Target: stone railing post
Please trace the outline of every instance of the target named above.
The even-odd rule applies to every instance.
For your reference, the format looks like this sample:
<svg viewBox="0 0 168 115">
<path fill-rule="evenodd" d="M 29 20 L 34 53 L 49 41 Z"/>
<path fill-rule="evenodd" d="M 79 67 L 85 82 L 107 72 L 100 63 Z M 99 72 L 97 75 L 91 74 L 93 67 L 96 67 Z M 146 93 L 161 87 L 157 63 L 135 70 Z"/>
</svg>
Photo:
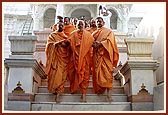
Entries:
<svg viewBox="0 0 168 115">
<path fill-rule="evenodd" d="M 31 101 L 35 100 L 34 99 L 34 95 L 37 91 L 38 86 L 41 85 L 41 78 L 45 78 L 45 73 L 41 66 L 40 65 L 36 60 L 34 57 L 35 46 L 37 39 L 37 37 L 35 36 L 9 36 L 9 40 L 11 43 L 11 54 L 8 59 L 7 57 L 4 61 L 5 68 L 8 70 L 6 74 L 7 86 L 7 88 L 8 96 L 6 97 L 8 101 L 7 109 L 10 110 L 17 110 L 21 111 L 30 110 L 31 108 Z"/>
<path fill-rule="evenodd" d="M 46 64 L 46 58 L 45 49 L 47 41 L 47 39 L 49 35 L 51 32 L 51 30 L 44 30 L 42 31 L 34 31 L 34 35 L 38 36 L 37 37 L 37 40 L 36 47 L 34 55 L 35 58 L 39 63 L 40 61 L 43 66 L 47 65 Z"/>
<path fill-rule="evenodd" d="M 124 86 L 125 91 L 128 96 L 128 101 L 132 102 L 132 110 L 153 110 L 153 91 L 154 87 L 156 84 L 155 75 L 155 71 L 158 67 L 158 63 L 159 64 L 157 60 L 153 60 L 152 55 L 151 57 L 152 52 L 152 48 L 154 40 L 155 39 L 149 38 L 127 38 L 126 37 L 125 42 L 127 46 L 127 53 L 128 59 L 121 69 L 121 73 L 123 74 L 125 78 L 125 82 L 126 82 Z"/>
</svg>

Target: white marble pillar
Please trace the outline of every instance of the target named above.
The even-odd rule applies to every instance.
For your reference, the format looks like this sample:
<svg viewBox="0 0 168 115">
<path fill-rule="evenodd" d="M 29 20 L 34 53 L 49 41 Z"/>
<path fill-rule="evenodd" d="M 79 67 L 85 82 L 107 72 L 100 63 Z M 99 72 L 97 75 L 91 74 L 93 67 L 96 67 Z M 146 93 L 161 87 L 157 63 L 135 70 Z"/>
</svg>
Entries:
<svg viewBox="0 0 168 115">
<path fill-rule="evenodd" d="M 123 20 L 123 31 L 124 33 L 128 33 L 128 18 L 125 18 L 125 20 Z"/>
<path fill-rule="evenodd" d="M 62 4 L 57 4 L 56 14 L 55 17 L 56 15 L 55 19 L 55 23 L 57 23 L 57 16 L 62 16 L 63 18 L 64 14 L 63 13 L 64 9 L 64 5 Z"/>
<path fill-rule="evenodd" d="M 34 17 L 34 20 L 33 31 L 39 31 L 40 27 L 39 28 L 40 22 L 40 20 L 38 18 Z"/>
<path fill-rule="evenodd" d="M 40 6 L 41 5 L 35 4 L 34 4 L 32 9 L 32 13 L 33 23 L 34 24 L 33 27 L 33 31 L 38 31 L 42 28 L 40 28 L 41 24 L 40 26 L 41 22 L 41 19 L 43 16 L 42 10 Z"/>
</svg>

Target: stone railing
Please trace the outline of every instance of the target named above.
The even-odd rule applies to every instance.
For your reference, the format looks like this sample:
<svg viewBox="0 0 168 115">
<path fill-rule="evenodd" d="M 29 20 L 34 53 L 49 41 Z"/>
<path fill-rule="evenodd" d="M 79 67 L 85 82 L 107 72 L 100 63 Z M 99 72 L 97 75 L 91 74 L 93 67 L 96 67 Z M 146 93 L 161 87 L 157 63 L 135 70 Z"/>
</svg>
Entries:
<svg viewBox="0 0 168 115">
<path fill-rule="evenodd" d="M 9 40 L 11 44 L 11 49 L 12 55 L 33 55 L 33 54 L 35 50 L 35 44 L 37 40 L 37 37 L 35 36 L 9 36 Z"/>
<path fill-rule="evenodd" d="M 149 59 L 147 60 L 151 59 L 150 60 L 154 58 L 151 57 L 152 53 L 152 48 L 154 41 L 154 39 L 150 38 L 127 38 L 126 40 L 125 38 L 125 43 L 127 46 L 127 50 L 128 58 L 129 60 L 136 59 L 136 60 L 139 59 L 143 60 L 146 59 L 144 60 Z"/>
<path fill-rule="evenodd" d="M 40 31 L 34 31 L 34 35 L 38 36 L 37 37 L 37 41 L 46 41 L 48 37 L 48 36 L 51 32 L 51 30 L 47 29 L 46 30 Z"/>
<path fill-rule="evenodd" d="M 128 96 L 128 101 L 132 102 L 132 110 L 153 110 L 153 90 L 156 84 L 155 76 L 155 72 L 157 69 L 159 65 L 159 63 L 158 61 L 153 59 L 151 55 L 152 53 L 152 48 L 154 40 L 155 39 L 149 38 L 126 38 L 125 41 L 127 48 L 127 53 L 128 59 L 126 63 L 122 66 L 120 70 L 122 74 L 125 78 L 125 82 L 124 87 L 125 92 Z"/>
<path fill-rule="evenodd" d="M 11 49 L 12 55 L 5 59 L 4 62 L 6 70 L 6 79 L 7 81 L 5 82 L 7 86 L 5 90 L 7 90 L 6 92 L 8 93 L 6 98 L 7 100 L 7 109 L 15 110 L 24 110 L 26 107 L 26 110 L 30 110 L 30 102 L 34 100 L 34 94 L 37 92 L 38 88 L 41 84 L 41 79 L 45 78 L 45 72 L 44 70 L 34 57 L 35 48 L 35 44 L 37 40 L 37 37 L 35 36 L 9 36 L 9 40 L 11 43 Z M 17 105 L 17 109 L 16 107 Z"/>
</svg>

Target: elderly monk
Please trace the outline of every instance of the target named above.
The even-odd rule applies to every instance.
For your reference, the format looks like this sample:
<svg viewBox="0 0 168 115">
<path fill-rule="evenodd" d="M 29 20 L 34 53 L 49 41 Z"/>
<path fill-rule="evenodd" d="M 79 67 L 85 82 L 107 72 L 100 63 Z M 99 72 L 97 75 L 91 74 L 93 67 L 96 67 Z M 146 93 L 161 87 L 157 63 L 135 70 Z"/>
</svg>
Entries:
<svg viewBox="0 0 168 115">
<path fill-rule="evenodd" d="M 93 54 L 94 67 L 93 72 L 94 70 L 93 79 L 93 85 L 95 93 L 100 94 L 104 93 L 107 88 L 107 97 L 108 101 L 112 101 L 111 92 L 113 85 L 113 78 L 112 74 L 113 72 L 113 68 L 117 66 L 118 61 L 119 57 L 119 54 L 114 34 L 111 29 L 110 29 L 103 27 L 105 22 L 104 23 L 103 18 L 99 17 L 98 16 L 97 21 L 98 30 L 93 33 L 93 38 L 94 36 L 95 40 L 93 44 L 93 49 L 94 47 Z"/>
<path fill-rule="evenodd" d="M 68 37 L 71 33 L 72 32 L 77 29 L 75 27 L 75 26 L 70 23 L 70 18 L 68 17 L 64 17 L 64 26 L 65 24 L 64 28 L 64 32 Z"/>
<path fill-rule="evenodd" d="M 47 40 L 46 49 L 46 55 L 47 59 L 46 64 L 46 73 L 48 80 L 48 89 L 50 93 L 52 93 L 56 94 L 55 102 L 59 102 L 59 95 L 63 93 L 64 91 L 64 84 L 66 80 L 67 74 L 67 65 L 69 58 L 69 54 L 68 50 L 69 50 L 67 39 L 67 36 L 64 34 L 63 29 L 64 25 L 63 22 L 58 22 L 57 26 L 58 30 L 50 34 Z"/>
<path fill-rule="evenodd" d="M 72 20 L 72 25 L 74 25 L 77 29 L 76 23 L 77 25 L 78 18 L 74 17 Z"/>
<path fill-rule="evenodd" d="M 91 19 L 90 23 L 90 27 L 86 29 L 91 33 L 93 33 L 96 29 L 97 31 L 97 27 L 95 19 Z"/>
<path fill-rule="evenodd" d="M 70 82 L 70 91 L 72 94 L 77 92 L 78 88 L 79 87 L 82 94 L 81 99 L 82 102 L 86 102 L 86 94 L 89 83 L 90 75 L 90 61 L 91 57 L 90 50 L 91 50 L 94 39 L 90 32 L 84 29 L 85 25 L 83 20 L 78 20 L 77 24 L 78 30 L 74 31 L 68 38 L 70 39 L 70 45 L 72 52 L 71 68 L 67 69 L 69 70 L 69 77 L 68 75 Z"/>
</svg>

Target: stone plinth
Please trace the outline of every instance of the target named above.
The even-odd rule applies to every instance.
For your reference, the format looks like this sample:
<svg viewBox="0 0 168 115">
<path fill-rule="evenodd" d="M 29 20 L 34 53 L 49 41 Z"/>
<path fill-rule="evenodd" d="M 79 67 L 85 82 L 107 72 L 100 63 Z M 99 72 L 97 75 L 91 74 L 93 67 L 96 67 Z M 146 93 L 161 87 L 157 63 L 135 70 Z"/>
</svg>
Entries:
<svg viewBox="0 0 168 115">
<path fill-rule="evenodd" d="M 37 37 L 35 36 L 9 36 L 9 40 L 11 44 L 11 49 L 12 55 L 32 55 L 34 53 L 35 49 L 35 42 L 37 41 Z"/>
<path fill-rule="evenodd" d="M 5 59 L 5 64 L 6 68 L 9 68 L 8 83 L 8 92 L 10 92 L 11 93 L 12 91 L 16 86 L 19 80 L 21 82 L 23 90 L 26 92 L 24 93 L 34 93 L 32 87 L 33 89 L 34 85 L 35 84 L 41 85 L 41 79 L 39 78 L 45 78 L 45 73 L 44 71 L 39 64 L 35 59 Z M 33 78 L 34 76 L 34 81 L 36 81 L 35 83 L 33 82 Z"/>
<path fill-rule="evenodd" d="M 125 79 L 125 83 L 124 88 L 125 92 L 128 96 L 128 101 L 132 102 L 132 109 L 136 111 L 138 110 L 142 111 L 143 110 L 153 110 L 153 96 L 154 88 L 156 85 L 156 77 L 155 72 L 157 69 L 159 65 L 159 63 L 156 59 L 155 61 L 151 55 L 152 53 L 152 47 L 154 40 L 149 38 L 128 38 L 124 40 L 127 46 L 127 50 L 128 58 L 127 62 L 123 65 L 120 71 L 124 75 Z"/>
<path fill-rule="evenodd" d="M 42 67 L 41 66 L 34 57 L 35 47 L 35 45 L 37 38 L 36 36 L 9 36 L 9 39 L 11 43 L 11 49 L 12 55 L 10 55 L 8 59 L 7 57 L 4 62 L 6 70 L 8 70 L 6 74 L 6 82 L 7 87 L 8 97 L 7 96 L 8 102 L 7 109 L 13 110 L 17 110 L 17 108 L 14 106 L 16 105 L 19 107 L 24 105 L 26 103 L 26 104 L 30 105 L 30 101 L 32 101 L 34 97 L 34 95 L 37 91 L 38 86 L 42 85 L 41 84 L 41 79 L 44 78 L 45 78 L 45 73 Z M 18 81 L 21 85 L 20 89 L 22 89 L 22 91 L 18 90 L 18 85 L 17 87 Z M 20 99 L 27 99 L 22 101 L 24 101 L 24 104 L 21 101 L 20 103 Z M 29 105 L 27 109 L 30 110 L 30 107 Z M 21 109 L 19 108 L 18 108 L 19 111 Z"/>
<path fill-rule="evenodd" d="M 147 110 L 153 110 L 153 97 L 154 87 L 156 86 L 156 82 L 155 77 L 156 79 L 155 73 L 154 71 L 156 70 L 158 66 L 158 62 L 155 60 L 146 61 L 144 60 L 139 61 L 135 60 L 128 60 L 127 63 L 124 64 L 120 71 L 124 75 L 125 79 L 124 90 L 125 92 L 128 96 L 128 101 L 132 102 L 132 110 L 138 111 Z M 145 87 L 146 88 L 142 88 L 143 84 Z"/>
<path fill-rule="evenodd" d="M 153 44 L 154 43 L 154 39 L 150 38 L 127 38 L 126 37 L 125 42 L 127 46 L 128 61 L 129 60 L 149 60 L 154 59 L 151 57 Z"/>
<path fill-rule="evenodd" d="M 132 61 L 128 60 L 127 63 L 124 64 L 120 71 L 124 75 L 125 79 L 125 86 L 127 91 L 126 92 L 128 96 L 134 95 L 138 95 L 137 94 L 141 88 L 143 82 L 146 87 L 146 91 L 147 89 L 148 91 L 152 96 L 153 94 L 153 89 L 156 84 L 154 71 L 156 70 L 158 66 L 158 62 L 156 60 L 146 61 Z"/>
</svg>

